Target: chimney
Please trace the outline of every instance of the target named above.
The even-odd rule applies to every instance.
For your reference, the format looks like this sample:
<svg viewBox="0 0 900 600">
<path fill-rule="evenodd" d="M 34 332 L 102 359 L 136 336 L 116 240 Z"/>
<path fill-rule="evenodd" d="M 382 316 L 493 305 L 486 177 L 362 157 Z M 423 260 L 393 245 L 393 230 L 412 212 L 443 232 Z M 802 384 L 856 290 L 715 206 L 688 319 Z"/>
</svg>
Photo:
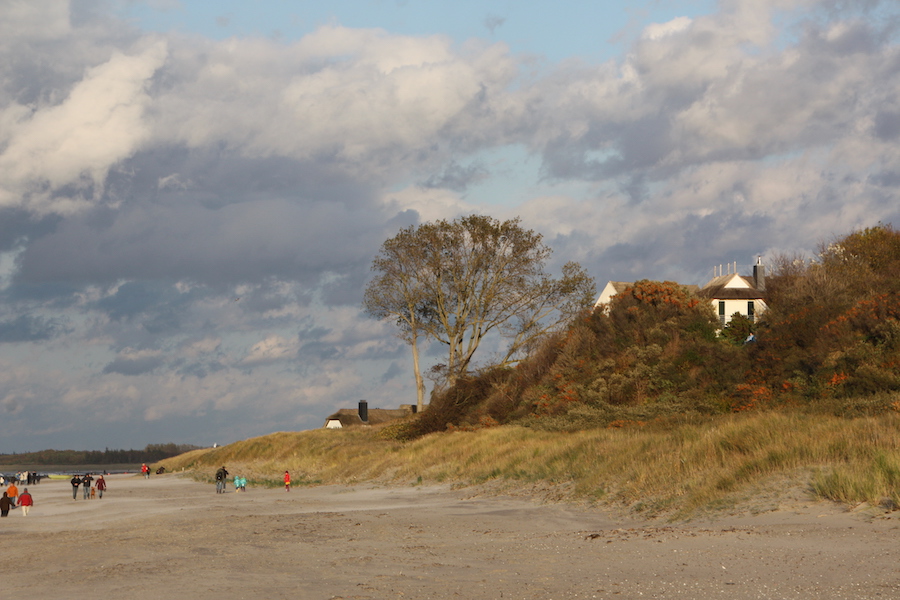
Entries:
<svg viewBox="0 0 900 600">
<path fill-rule="evenodd" d="M 368 423 L 368 408 L 366 400 L 360 400 L 359 402 L 358 415 L 363 423 Z"/>
<path fill-rule="evenodd" d="M 754 284 L 758 291 L 765 291 L 765 271 L 764 267 L 761 262 L 761 257 L 758 257 L 757 264 L 753 268 L 753 272 Z"/>
</svg>

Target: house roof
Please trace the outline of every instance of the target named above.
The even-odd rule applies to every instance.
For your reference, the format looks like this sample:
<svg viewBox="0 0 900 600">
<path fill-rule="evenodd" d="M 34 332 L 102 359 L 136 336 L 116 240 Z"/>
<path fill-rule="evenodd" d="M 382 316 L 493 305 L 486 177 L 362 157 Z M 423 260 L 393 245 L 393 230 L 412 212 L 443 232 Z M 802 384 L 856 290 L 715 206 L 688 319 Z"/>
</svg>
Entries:
<svg viewBox="0 0 900 600">
<path fill-rule="evenodd" d="M 699 296 L 713 300 L 753 300 L 766 298 L 765 292 L 758 290 L 752 277 L 747 277 L 734 274 L 728 274 L 715 277 L 711 280 L 699 290 Z"/>
<path fill-rule="evenodd" d="M 632 282 L 609 281 L 608 285 L 612 287 L 616 294 L 620 294 L 628 288 L 633 286 L 635 284 Z"/>
</svg>

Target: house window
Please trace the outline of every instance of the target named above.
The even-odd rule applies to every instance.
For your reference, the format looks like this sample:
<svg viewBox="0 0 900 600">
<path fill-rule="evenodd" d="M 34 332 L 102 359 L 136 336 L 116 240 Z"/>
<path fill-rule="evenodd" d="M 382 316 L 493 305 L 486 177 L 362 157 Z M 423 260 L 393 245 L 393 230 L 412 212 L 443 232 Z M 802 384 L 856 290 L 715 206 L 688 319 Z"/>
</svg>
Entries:
<svg viewBox="0 0 900 600">
<path fill-rule="evenodd" d="M 748 319 L 752 322 L 754 321 L 754 315 L 755 305 L 753 301 L 748 301 L 748 305 L 747 310 Z"/>
<path fill-rule="evenodd" d="M 726 321 L 725 306 L 726 305 L 725 301 L 719 301 L 718 306 L 718 313 L 720 322 L 723 326 Z"/>
</svg>

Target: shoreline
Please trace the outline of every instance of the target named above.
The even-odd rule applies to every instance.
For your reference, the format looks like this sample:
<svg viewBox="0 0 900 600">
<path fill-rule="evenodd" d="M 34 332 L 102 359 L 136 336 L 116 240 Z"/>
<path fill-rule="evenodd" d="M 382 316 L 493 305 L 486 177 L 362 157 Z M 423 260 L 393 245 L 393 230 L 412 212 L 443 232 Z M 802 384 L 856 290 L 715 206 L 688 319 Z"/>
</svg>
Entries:
<svg viewBox="0 0 900 600">
<path fill-rule="evenodd" d="M 119 464 L 97 465 L 34 465 L 24 464 L 0 465 L 0 473 L 7 475 L 26 471 L 39 473 L 44 475 L 63 474 L 82 474 L 88 472 L 94 474 L 107 472 L 120 474 L 125 473 L 140 473 L 141 464 L 123 463 Z"/>
</svg>

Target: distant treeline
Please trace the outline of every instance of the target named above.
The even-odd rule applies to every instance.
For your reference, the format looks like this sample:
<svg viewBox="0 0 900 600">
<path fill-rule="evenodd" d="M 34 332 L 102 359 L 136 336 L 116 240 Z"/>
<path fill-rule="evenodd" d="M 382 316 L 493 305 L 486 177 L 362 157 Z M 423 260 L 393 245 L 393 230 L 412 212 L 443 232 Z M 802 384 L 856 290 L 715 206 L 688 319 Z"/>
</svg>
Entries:
<svg viewBox="0 0 900 600">
<path fill-rule="evenodd" d="M 149 444 L 142 450 L 131 449 L 127 450 L 118 449 L 97 451 L 55 450 L 51 449 L 28 453 L 0 454 L 0 464 L 69 465 L 90 465 L 151 463 L 200 448 L 194 445 L 169 443 L 167 444 Z"/>
</svg>

